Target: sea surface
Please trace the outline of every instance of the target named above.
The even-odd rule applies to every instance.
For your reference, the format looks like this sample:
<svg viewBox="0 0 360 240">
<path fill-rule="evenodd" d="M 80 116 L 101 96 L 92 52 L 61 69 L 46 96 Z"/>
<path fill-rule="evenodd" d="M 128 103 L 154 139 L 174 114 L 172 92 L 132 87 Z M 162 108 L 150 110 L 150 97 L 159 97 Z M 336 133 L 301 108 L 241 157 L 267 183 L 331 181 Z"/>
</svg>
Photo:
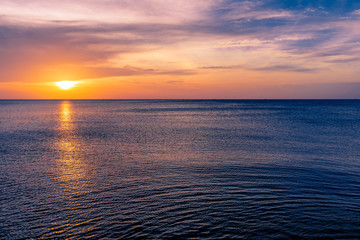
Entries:
<svg viewBox="0 0 360 240">
<path fill-rule="evenodd" d="M 343 100 L 114 100 L 15 101 L 1 100 L 0 105 L 0 239 L 44 238 L 69 239 L 314 239 L 360 239 L 360 101 Z"/>
</svg>

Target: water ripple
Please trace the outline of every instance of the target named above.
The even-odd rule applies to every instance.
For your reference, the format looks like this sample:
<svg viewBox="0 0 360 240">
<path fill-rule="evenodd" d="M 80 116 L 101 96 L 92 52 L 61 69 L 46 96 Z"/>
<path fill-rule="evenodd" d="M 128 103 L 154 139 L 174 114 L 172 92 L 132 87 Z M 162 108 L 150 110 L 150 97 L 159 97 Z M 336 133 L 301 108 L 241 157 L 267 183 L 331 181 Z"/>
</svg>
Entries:
<svg viewBox="0 0 360 240">
<path fill-rule="evenodd" d="M 119 239 L 360 239 L 360 164 L 359 135 L 360 103 L 356 101 L 340 102 L 302 101 L 80 101 L 27 101 L 17 104 L 0 104 L 0 239 L 108 239 L 112 238 Z"/>
</svg>

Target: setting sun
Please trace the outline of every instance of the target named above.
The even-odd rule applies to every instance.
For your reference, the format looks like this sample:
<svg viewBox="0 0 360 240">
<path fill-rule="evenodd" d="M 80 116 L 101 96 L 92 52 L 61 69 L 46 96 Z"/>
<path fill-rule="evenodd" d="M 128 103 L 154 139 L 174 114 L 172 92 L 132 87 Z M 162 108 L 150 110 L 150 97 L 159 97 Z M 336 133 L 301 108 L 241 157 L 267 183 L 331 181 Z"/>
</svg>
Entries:
<svg viewBox="0 0 360 240">
<path fill-rule="evenodd" d="M 62 89 L 65 90 L 67 90 L 75 86 L 78 82 L 74 81 L 62 81 L 60 82 L 56 82 L 56 85 Z"/>
</svg>

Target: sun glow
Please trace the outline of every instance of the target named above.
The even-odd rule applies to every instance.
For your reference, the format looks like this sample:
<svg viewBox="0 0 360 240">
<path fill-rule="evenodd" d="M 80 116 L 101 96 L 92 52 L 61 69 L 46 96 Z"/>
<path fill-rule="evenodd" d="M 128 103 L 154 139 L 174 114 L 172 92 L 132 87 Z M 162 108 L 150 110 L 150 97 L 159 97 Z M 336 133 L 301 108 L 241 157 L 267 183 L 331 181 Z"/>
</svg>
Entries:
<svg viewBox="0 0 360 240">
<path fill-rule="evenodd" d="M 61 82 L 56 82 L 56 85 L 62 89 L 65 90 L 67 90 L 75 86 L 78 82 L 74 81 L 59 81 Z"/>
</svg>

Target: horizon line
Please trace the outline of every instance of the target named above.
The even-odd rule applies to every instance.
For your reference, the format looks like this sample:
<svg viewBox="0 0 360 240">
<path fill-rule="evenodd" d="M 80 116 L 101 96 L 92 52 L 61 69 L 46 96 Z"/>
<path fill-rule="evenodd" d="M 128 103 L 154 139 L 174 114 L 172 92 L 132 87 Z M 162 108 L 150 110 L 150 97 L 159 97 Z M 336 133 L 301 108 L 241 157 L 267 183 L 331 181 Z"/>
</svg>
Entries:
<svg viewBox="0 0 360 240">
<path fill-rule="evenodd" d="M 0 99 L 0 101 L 75 101 L 88 100 L 115 101 L 122 101 L 143 100 L 159 100 L 170 101 L 168 100 L 184 101 L 189 100 L 187 101 L 206 100 L 259 100 L 291 100 L 360 100 L 360 98 L 193 98 L 142 98 L 138 98 L 130 99 L 132 98 L 124 99 L 126 98 L 122 99 L 121 98 L 117 99 L 113 99 L 109 98 L 110 99 L 102 98 L 97 98 L 91 99 L 93 98 L 75 99 L 69 99 L 63 98 L 65 99 Z"/>
</svg>

